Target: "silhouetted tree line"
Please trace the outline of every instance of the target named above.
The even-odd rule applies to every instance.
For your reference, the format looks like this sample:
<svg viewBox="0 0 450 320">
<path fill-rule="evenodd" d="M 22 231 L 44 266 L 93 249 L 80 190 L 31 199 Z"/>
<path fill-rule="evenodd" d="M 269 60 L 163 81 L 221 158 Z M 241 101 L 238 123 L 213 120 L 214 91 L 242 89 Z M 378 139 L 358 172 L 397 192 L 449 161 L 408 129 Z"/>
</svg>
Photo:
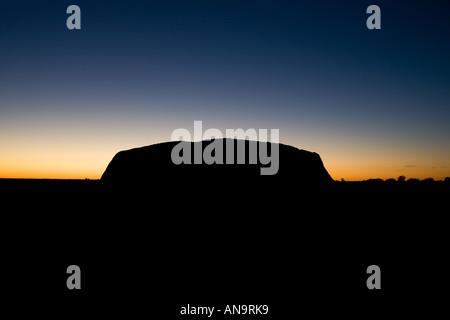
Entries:
<svg viewBox="0 0 450 320">
<path fill-rule="evenodd" d="M 436 180 L 430 177 L 431 178 L 426 178 L 422 180 L 416 178 L 412 178 L 406 179 L 406 177 L 402 175 L 397 178 L 398 179 L 391 178 L 384 180 L 380 178 L 379 178 L 364 180 L 361 182 L 372 183 L 387 183 L 391 184 L 400 183 L 406 183 L 410 184 L 421 183 L 429 183 L 442 182 L 442 180 Z M 450 177 L 446 177 L 443 182 L 450 184 Z M 341 178 L 341 182 L 345 182 L 345 178 Z"/>
</svg>

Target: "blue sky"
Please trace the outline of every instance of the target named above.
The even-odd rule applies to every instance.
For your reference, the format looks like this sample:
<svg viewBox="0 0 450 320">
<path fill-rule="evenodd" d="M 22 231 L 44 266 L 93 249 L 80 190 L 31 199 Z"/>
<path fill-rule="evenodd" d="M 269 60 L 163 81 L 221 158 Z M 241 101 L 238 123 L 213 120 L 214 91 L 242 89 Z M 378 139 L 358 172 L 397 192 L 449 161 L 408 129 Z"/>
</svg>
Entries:
<svg viewBox="0 0 450 320">
<path fill-rule="evenodd" d="M 204 127 L 231 128 L 279 128 L 281 142 L 319 153 L 333 178 L 359 179 L 396 177 L 400 174 L 418 178 L 450 176 L 450 68 L 450 23 L 447 16 L 450 5 L 443 1 L 340 1 L 157 1 L 14 1 L 0 6 L 0 177 L 100 177 L 108 162 L 118 150 L 169 140 L 172 131 L 180 127 L 193 128 L 193 120 L 203 120 Z M 81 30 L 68 30 L 66 8 L 74 3 L 81 8 Z M 375 3 L 381 8 L 381 30 L 368 30 L 366 8 Z"/>
</svg>

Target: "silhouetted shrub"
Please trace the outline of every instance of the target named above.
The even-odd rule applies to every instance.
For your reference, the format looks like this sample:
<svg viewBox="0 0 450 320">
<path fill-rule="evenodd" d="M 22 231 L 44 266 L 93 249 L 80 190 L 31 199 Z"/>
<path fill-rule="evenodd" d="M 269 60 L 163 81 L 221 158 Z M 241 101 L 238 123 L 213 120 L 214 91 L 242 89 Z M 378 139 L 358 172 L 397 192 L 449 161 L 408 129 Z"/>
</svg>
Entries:
<svg viewBox="0 0 450 320">
<path fill-rule="evenodd" d="M 385 182 L 390 183 L 394 183 L 397 181 L 393 178 L 388 178 L 390 179 L 386 179 Z"/>
<path fill-rule="evenodd" d="M 434 182 L 434 179 L 432 178 L 427 178 L 421 181 L 425 183 L 430 183 Z"/>
<path fill-rule="evenodd" d="M 402 182 L 404 182 L 406 179 L 406 177 L 402 175 L 398 177 L 397 181 Z"/>
<path fill-rule="evenodd" d="M 450 183 L 450 177 L 447 177 L 443 180 L 447 183 Z"/>
<path fill-rule="evenodd" d="M 420 182 L 420 180 L 416 178 L 411 178 L 406 181 L 409 183 L 416 183 Z"/>
</svg>

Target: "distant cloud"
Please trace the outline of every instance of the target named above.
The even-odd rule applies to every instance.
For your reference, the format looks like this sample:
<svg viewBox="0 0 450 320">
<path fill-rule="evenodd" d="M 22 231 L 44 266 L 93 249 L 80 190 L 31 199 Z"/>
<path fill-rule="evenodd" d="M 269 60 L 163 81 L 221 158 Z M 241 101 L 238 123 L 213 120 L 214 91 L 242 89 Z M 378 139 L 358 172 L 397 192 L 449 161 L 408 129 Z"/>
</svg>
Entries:
<svg viewBox="0 0 450 320">
<path fill-rule="evenodd" d="M 418 166 L 414 165 L 405 165 L 405 167 L 411 168 L 416 167 Z"/>
</svg>

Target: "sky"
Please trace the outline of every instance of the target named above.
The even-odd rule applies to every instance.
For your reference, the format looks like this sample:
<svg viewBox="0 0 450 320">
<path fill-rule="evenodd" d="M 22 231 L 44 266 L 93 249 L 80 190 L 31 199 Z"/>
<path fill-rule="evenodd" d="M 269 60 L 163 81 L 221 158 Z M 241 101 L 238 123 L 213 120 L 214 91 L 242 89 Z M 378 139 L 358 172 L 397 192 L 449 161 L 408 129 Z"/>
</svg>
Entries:
<svg viewBox="0 0 450 320">
<path fill-rule="evenodd" d="M 118 151 L 170 140 L 172 131 L 183 127 L 193 132 L 194 119 L 203 121 L 203 128 L 280 129 L 280 143 L 319 153 L 327 170 L 334 179 L 356 180 L 399 177 L 444 179 L 450 172 L 450 2 L 444 0 L 412 1 L 265 1 L 228 0 L 224 1 L 79 1 L 17 1 L 0 3 L 0 178 L 100 178 L 108 163 Z M 69 30 L 66 25 L 68 5 L 77 4 L 81 10 L 81 30 Z M 366 25 L 368 5 L 377 4 L 381 10 L 381 29 L 369 30 Z"/>
</svg>

